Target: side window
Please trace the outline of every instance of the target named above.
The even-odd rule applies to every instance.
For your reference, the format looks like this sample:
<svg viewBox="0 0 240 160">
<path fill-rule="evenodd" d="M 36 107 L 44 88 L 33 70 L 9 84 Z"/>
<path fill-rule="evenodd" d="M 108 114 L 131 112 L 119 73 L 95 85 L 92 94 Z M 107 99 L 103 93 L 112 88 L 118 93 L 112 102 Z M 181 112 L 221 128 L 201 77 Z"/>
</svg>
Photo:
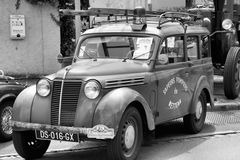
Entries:
<svg viewBox="0 0 240 160">
<path fill-rule="evenodd" d="M 210 57 L 209 47 L 210 49 L 209 44 L 209 37 L 207 36 L 203 36 L 201 37 L 200 48 L 200 53 L 202 58 L 205 58 Z"/>
<path fill-rule="evenodd" d="M 158 57 L 158 61 L 160 64 L 175 63 L 182 62 L 184 61 L 183 46 L 183 41 L 184 37 L 182 36 L 170 36 L 172 37 L 168 37 L 162 42 L 160 51 Z"/>
<path fill-rule="evenodd" d="M 197 36 L 190 36 L 188 37 L 187 38 L 187 55 L 188 61 L 197 60 L 198 58 L 198 45 L 199 47 L 198 38 Z"/>
</svg>

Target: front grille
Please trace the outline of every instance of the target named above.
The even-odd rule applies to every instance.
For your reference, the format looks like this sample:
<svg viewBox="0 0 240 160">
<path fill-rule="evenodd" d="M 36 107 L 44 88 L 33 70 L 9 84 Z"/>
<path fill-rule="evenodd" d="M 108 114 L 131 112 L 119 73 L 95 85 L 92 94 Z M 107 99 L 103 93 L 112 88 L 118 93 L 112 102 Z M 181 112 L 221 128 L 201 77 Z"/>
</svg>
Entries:
<svg viewBox="0 0 240 160">
<path fill-rule="evenodd" d="M 63 126 L 73 126 L 74 124 L 75 115 L 77 107 L 78 101 L 81 85 L 82 83 L 78 81 L 64 81 L 62 95 L 61 111 L 60 112 L 61 113 L 60 118 L 60 125 Z M 62 81 L 54 81 L 53 84 L 53 89 L 51 107 L 51 124 L 54 125 L 58 125 L 59 116 L 59 105 L 60 107 L 59 101 L 60 103 L 61 89 Z"/>
</svg>

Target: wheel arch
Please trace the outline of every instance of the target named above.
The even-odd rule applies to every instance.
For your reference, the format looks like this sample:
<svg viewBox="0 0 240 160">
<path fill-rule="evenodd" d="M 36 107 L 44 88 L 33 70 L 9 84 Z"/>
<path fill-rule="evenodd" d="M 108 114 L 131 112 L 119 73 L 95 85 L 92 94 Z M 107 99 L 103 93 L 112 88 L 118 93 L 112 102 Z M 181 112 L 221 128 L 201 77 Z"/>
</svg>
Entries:
<svg viewBox="0 0 240 160">
<path fill-rule="evenodd" d="M 93 121 L 93 126 L 99 124 L 103 124 L 109 127 L 114 129 L 115 134 L 117 133 L 119 124 L 124 112 L 125 112 L 128 107 L 135 107 L 139 112 L 143 121 L 143 127 L 145 127 L 149 130 L 154 130 L 155 128 L 154 118 L 151 110 L 150 107 L 145 99 L 141 95 L 141 94 L 136 91 L 129 88 L 119 88 L 114 90 L 113 90 L 103 97 L 100 101 L 95 111 Z"/>
<path fill-rule="evenodd" d="M 151 129 L 149 127 L 147 121 L 148 121 L 146 115 L 146 113 L 142 104 L 138 101 L 134 101 L 130 103 L 126 109 L 130 107 L 133 107 L 137 109 L 140 114 L 142 121 L 143 133 L 145 136 L 143 137 L 147 136 L 147 135 Z"/>
<path fill-rule="evenodd" d="M 210 104 L 213 109 L 214 105 L 213 96 L 212 97 L 213 93 L 213 86 L 209 86 L 211 85 L 209 84 L 206 76 L 201 76 L 199 79 L 195 88 L 192 100 L 191 105 L 192 106 L 190 110 L 190 113 L 194 113 L 195 111 L 195 105 L 196 107 L 197 100 L 196 100 L 203 91 L 205 95 L 207 100 L 207 103 L 211 103 Z"/>
<path fill-rule="evenodd" d="M 16 96 L 17 95 L 11 93 L 3 95 L 0 99 L 0 105 L 5 103 L 9 101 L 13 101 L 14 102 L 16 98 Z"/>
</svg>

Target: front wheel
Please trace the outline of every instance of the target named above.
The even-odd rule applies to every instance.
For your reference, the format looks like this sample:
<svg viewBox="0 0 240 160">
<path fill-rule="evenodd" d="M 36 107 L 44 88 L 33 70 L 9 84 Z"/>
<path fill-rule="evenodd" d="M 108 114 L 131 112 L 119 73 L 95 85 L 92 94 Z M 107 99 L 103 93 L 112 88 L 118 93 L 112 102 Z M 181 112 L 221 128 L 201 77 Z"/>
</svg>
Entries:
<svg viewBox="0 0 240 160">
<path fill-rule="evenodd" d="M 203 92 L 199 95 L 195 108 L 195 113 L 184 116 L 183 121 L 184 119 L 184 125 L 189 132 L 194 134 L 200 132 L 202 129 L 204 125 L 205 119 L 206 118 L 207 102 L 206 97 L 204 92 Z"/>
<path fill-rule="evenodd" d="M 107 150 L 109 159 L 114 160 L 132 160 L 136 159 L 140 149 L 142 143 L 143 137 L 142 119 L 137 109 L 133 107 L 129 107 L 125 112 L 120 122 L 118 131 L 114 139 L 109 141 L 108 143 Z"/>
<path fill-rule="evenodd" d="M 228 53 L 225 64 L 224 69 L 224 90 L 225 96 L 229 99 L 234 99 L 238 97 L 240 89 L 240 48 L 238 47 L 231 47 Z"/>
<path fill-rule="evenodd" d="M 8 141 L 12 139 L 12 127 L 9 126 L 9 120 L 13 119 L 12 118 L 12 113 L 13 101 L 8 101 L 0 105 L 0 141 L 3 142 Z"/>
<path fill-rule="evenodd" d="M 13 142 L 15 149 L 20 156 L 26 159 L 33 159 L 40 158 L 44 155 L 48 148 L 50 143 L 50 141 L 46 140 L 39 140 L 35 138 L 35 136 L 34 131 L 14 131 L 13 134 Z"/>
</svg>

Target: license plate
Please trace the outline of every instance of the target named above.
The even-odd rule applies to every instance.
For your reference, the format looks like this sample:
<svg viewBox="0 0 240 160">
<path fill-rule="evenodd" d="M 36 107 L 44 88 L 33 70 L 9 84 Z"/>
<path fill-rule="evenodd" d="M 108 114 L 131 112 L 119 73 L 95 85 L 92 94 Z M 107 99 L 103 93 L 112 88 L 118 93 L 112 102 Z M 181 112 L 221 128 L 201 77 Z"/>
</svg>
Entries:
<svg viewBox="0 0 240 160">
<path fill-rule="evenodd" d="M 79 138 L 77 134 L 69 133 L 57 132 L 49 131 L 39 130 L 35 130 L 35 135 L 37 139 L 46 140 L 55 140 L 62 141 L 75 142 L 79 142 Z"/>
</svg>

